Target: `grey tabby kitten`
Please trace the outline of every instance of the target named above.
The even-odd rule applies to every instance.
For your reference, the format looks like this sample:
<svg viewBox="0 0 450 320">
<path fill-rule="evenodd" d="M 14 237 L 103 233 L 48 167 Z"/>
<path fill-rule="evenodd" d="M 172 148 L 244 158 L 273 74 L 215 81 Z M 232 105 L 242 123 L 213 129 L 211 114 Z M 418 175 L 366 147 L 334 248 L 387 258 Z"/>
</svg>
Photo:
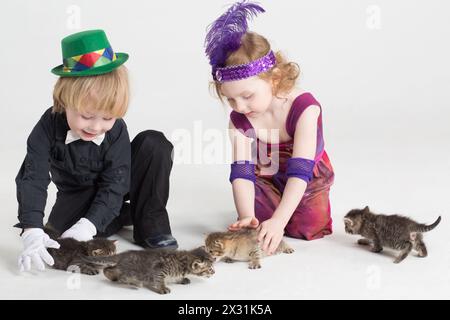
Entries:
<svg viewBox="0 0 450 320">
<path fill-rule="evenodd" d="M 52 266 L 54 269 L 65 270 L 75 272 L 79 271 L 81 273 L 89 275 L 95 275 L 99 273 L 98 267 L 94 265 L 90 264 L 83 260 L 83 257 L 88 256 L 110 256 L 116 254 L 116 246 L 117 240 L 110 240 L 102 238 L 97 238 L 87 241 L 78 241 L 72 238 L 60 238 L 58 233 L 48 228 L 44 228 L 44 231 L 54 240 L 60 244 L 60 249 L 48 248 L 47 250 L 54 260 L 54 265 Z"/>
<path fill-rule="evenodd" d="M 243 229 L 238 231 L 218 232 L 209 234 L 205 240 L 206 250 L 214 258 L 229 263 L 236 261 L 249 261 L 249 268 L 254 269 L 261 268 L 260 259 L 266 255 L 259 245 L 257 239 L 258 235 L 258 231 L 254 229 Z M 275 252 L 275 254 L 282 252 L 288 254 L 295 251 L 282 240 Z"/>
<path fill-rule="evenodd" d="M 405 259 L 411 251 L 413 249 L 417 251 L 419 257 L 427 257 L 427 250 L 424 242 L 422 233 L 432 230 L 439 224 L 441 217 L 439 216 L 437 220 L 431 225 L 420 224 L 409 218 L 397 215 L 389 215 L 375 214 L 371 212 L 368 206 L 363 209 L 355 209 L 350 211 L 344 218 L 345 227 L 345 231 L 350 234 L 359 234 L 366 238 L 357 240 L 359 245 L 371 245 L 371 252 L 381 252 L 384 246 L 401 251 L 394 262 L 398 263 Z"/>
<path fill-rule="evenodd" d="M 83 259 L 104 269 L 104 274 L 109 280 L 137 287 L 144 287 L 161 294 L 168 294 L 170 291 L 166 284 L 169 281 L 174 281 L 180 284 L 189 284 L 190 280 L 186 276 L 192 274 L 192 275 L 208 277 L 214 274 L 213 261 L 203 248 L 199 248 L 189 251 L 183 251 L 162 249 L 132 250 L 121 253 L 114 256 L 101 258 L 99 257 L 88 257 Z"/>
</svg>

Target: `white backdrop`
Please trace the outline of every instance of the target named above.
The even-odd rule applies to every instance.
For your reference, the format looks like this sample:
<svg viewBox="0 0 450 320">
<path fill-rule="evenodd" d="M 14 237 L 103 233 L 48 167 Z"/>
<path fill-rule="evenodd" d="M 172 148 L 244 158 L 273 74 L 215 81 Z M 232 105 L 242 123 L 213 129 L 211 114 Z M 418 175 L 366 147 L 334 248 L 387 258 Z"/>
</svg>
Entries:
<svg viewBox="0 0 450 320">
<path fill-rule="evenodd" d="M 443 297 L 450 281 L 448 241 L 446 237 L 450 170 L 450 89 L 450 35 L 449 2 L 444 0 L 373 0 L 261 1 L 261 5 L 267 10 L 251 23 L 251 29 L 266 36 L 275 50 L 282 50 L 290 60 L 299 63 L 302 73 L 300 85 L 314 94 L 323 106 L 326 147 L 336 172 L 336 180 L 331 196 L 336 232 L 321 245 L 288 239 L 304 251 L 319 245 L 317 264 L 325 263 L 336 245 L 374 260 L 368 264 L 360 263 L 362 280 L 371 264 L 379 258 L 352 246 L 355 239 L 343 234 L 341 218 L 348 210 L 368 204 L 376 212 L 405 214 L 424 222 L 433 222 L 437 215 L 443 215 L 443 224 L 429 235 L 430 258 L 409 257 L 404 265 L 411 264 L 410 275 L 424 268 L 436 276 L 419 297 Z M 22 247 L 14 225 L 17 213 L 14 178 L 25 155 L 26 138 L 44 110 L 52 105 L 52 88 L 57 78 L 49 72 L 51 68 L 62 63 L 60 41 L 64 36 L 79 31 L 96 28 L 104 29 L 115 51 L 130 53 L 130 58 L 126 65 L 130 72 L 132 91 L 131 105 L 126 118 L 131 138 L 144 129 L 161 130 L 175 145 L 175 164 L 171 180 L 169 207 L 174 234 L 183 249 L 202 243 L 203 233 L 223 228 L 235 218 L 226 162 L 226 142 L 227 110 L 209 92 L 210 69 L 203 48 L 206 27 L 227 8 L 231 1 L 77 1 L 55 0 L 36 1 L 3 1 L 0 16 L 1 51 L 0 105 L 3 118 L 1 127 L 0 195 L 3 206 L 1 240 L 3 260 L 0 273 L 5 288 L 14 287 L 25 278 L 15 273 L 15 260 Z M 317 297 L 400 297 L 418 297 L 401 283 L 398 287 L 381 286 L 377 292 L 355 282 L 359 291 L 343 289 L 336 285 L 326 292 L 308 291 Z M 186 149 L 186 140 L 179 140 L 180 131 L 190 135 L 192 162 L 178 163 L 177 151 Z M 275 285 L 263 297 L 311 297 L 297 290 L 281 294 Z M 25 294 L 2 289 L 0 296 L 22 298 L 39 297 L 33 289 Z M 217 163 L 210 163 L 213 148 L 225 152 Z M 213 297 L 240 297 L 231 288 Z M 193 289 L 196 295 L 184 288 L 187 297 L 202 297 L 202 289 Z M 115 293 L 105 292 L 105 297 L 121 297 L 121 289 L 114 288 Z M 280 260 L 273 268 L 288 268 L 289 260 Z M 49 210 L 54 199 L 52 186 L 48 202 Z M 383 273 L 388 279 L 401 269 Z M 385 258 L 380 261 L 391 269 L 391 261 Z M 246 298 L 246 288 L 242 287 L 240 293 Z M 308 260 L 308 256 L 300 256 L 300 261 Z M 45 297 L 55 297 L 50 290 Z M 349 270 L 343 261 L 342 270 Z M 85 290 L 80 296 L 90 296 Z"/>
</svg>

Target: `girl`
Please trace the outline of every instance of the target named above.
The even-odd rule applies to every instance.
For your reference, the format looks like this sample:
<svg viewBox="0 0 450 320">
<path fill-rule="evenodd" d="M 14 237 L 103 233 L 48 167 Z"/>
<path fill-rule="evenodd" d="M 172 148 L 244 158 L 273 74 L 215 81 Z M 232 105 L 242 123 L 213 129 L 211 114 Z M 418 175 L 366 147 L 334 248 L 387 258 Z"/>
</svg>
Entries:
<svg viewBox="0 0 450 320">
<path fill-rule="evenodd" d="M 264 251 L 269 255 L 274 252 L 284 235 L 309 240 L 321 238 L 332 233 L 332 222 L 330 214 L 329 191 L 334 179 L 333 169 L 324 148 L 321 106 L 312 94 L 295 86 L 300 71 L 295 63 L 287 62 L 281 53 L 272 51 L 269 42 L 261 35 L 248 31 L 247 19 L 265 10 L 259 6 L 244 0 L 235 4 L 211 25 L 206 38 L 206 51 L 212 67 L 213 84 L 220 99 L 226 99 L 233 110 L 230 115 L 229 129 L 233 148 L 233 161 L 230 178 L 232 185 L 234 198 L 239 220 L 229 226 L 229 230 L 237 230 L 244 227 L 259 228 L 259 240 Z"/>
<path fill-rule="evenodd" d="M 47 251 L 47 247 L 59 248 L 59 244 L 48 237 L 43 230 L 43 219 L 48 187 L 51 179 L 58 189 L 57 197 L 46 226 L 64 238 L 71 237 L 84 242 L 97 235 L 106 237 L 115 233 L 124 225 L 134 224 L 134 240 L 143 247 L 160 248 L 175 248 L 178 244 L 171 234 L 168 216 L 165 208 L 168 198 L 172 145 L 160 132 L 150 130 L 139 133 L 130 144 L 127 126 L 122 118 L 128 109 L 129 87 L 127 71 L 123 64 L 128 58 L 127 53 L 114 53 L 103 30 L 90 30 L 70 35 L 62 40 L 63 59 L 64 63 L 51 71 L 60 76 L 55 86 L 53 94 L 54 104 L 52 108 L 47 109 L 27 139 L 27 153 L 16 179 L 19 223 L 14 226 L 23 229 L 24 250 L 19 258 L 19 270 L 30 270 L 32 262 L 39 269 L 43 270 L 46 263 L 52 266 L 53 260 Z"/>
</svg>

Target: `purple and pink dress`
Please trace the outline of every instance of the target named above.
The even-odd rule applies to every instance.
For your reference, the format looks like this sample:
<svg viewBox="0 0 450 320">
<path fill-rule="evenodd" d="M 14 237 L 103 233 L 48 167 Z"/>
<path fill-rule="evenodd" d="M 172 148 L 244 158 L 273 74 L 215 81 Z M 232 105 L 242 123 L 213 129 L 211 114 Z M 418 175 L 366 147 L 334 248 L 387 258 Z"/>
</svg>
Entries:
<svg viewBox="0 0 450 320">
<path fill-rule="evenodd" d="M 306 92 L 298 96 L 293 102 L 286 121 L 286 130 L 290 137 L 294 137 L 296 125 L 301 115 L 306 108 L 312 105 L 320 106 L 321 110 L 318 120 L 317 133 L 317 143 L 312 180 L 308 184 L 304 194 L 297 208 L 285 228 L 285 234 L 292 237 L 310 240 L 321 238 L 332 233 L 332 222 L 329 197 L 329 191 L 334 179 L 333 169 L 327 154 L 324 149 L 324 144 L 322 122 L 322 109 L 319 103 L 310 93 Z M 255 135 L 255 131 L 247 117 L 243 114 L 231 111 L 230 118 L 236 129 L 240 130 L 247 136 L 254 139 L 254 149 L 256 153 L 257 162 L 255 168 L 256 179 L 255 184 L 255 216 L 261 222 L 271 218 L 280 201 L 288 179 L 286 172 L 288 159 L 292 158 L 293 150 L 293 140 L 276 144 L 270 144 L 259 140 Z M 276 172 L 266 168 L 277 168 Z"/>
</svg>

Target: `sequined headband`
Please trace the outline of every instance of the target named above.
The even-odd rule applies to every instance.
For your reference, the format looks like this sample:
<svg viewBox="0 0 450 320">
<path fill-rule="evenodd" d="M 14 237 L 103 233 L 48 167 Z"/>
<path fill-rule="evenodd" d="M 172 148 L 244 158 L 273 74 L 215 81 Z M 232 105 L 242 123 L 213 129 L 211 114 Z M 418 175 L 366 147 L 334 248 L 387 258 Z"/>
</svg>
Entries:
<svg viewBox="0 0 450 320">
<path fill-rule="evenodd" d="M 225 67 L 217 68 L 213 69 L 212 75 L 214 80 L 218 82 L 223 82 L 240 80 L 255 76 L 259 74 L 267 71 L 274 67 L 276 63 L 276 58 L 273 51 L 269 51 L 266 55 L 256 60 L 250 62 L 246 64 L 236 65 Z"/>
</svg>

